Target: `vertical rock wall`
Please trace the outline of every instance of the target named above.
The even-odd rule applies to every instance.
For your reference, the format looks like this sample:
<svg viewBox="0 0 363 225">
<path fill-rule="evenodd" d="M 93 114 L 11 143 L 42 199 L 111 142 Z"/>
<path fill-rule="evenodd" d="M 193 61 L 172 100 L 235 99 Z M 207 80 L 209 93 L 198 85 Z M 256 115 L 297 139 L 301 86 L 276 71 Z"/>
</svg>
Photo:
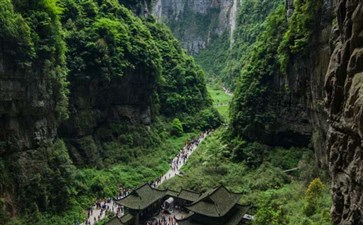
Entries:
<svg viewBox="0 0 363 225">
<path fill-rule="evenodd" d="M 168 24 L 178 39 L 183 43 L 184 47 L 192 54 L 197 54 L 201 50 L 207 47 L 212 39 L 221 35 L 226 31 L 230 33 L 229 37 L 232 37 L 232 33 L 235 27 L 235 23 L 239 1 L 237 0 L 158 0 L 154 3 L 153 10 L 153 15 L 155 15 L 159 21 L 162 21 Z"/>
<path fill-rule="evenodd" d="M 329 68 L 327 73 L 325 86 L 327 95 L 326 106 L 329 116 L 328 122 L 329 126 L 327 145 L 327 150 L 329 154 L 329 166 L 333 181 L 333 214 L 334 224 L 340 224 L 359 225 L 363 224 L 363 145 L 362 141 L 363 135 L 363 5 L 362 1 L 354 0 L 341 0 L 336 2 L 337 10 L 337 24 L 334 30 L 335 37 L 332 43 L 334 47 L 334 51 L 330 60 Z"/>
</svg>

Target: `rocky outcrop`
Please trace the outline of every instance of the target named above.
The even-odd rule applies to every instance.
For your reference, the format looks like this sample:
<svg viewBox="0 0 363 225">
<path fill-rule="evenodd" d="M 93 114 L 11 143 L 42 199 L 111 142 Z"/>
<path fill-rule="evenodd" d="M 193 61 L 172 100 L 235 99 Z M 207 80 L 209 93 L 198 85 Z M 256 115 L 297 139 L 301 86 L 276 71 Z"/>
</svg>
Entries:
<svg viewBox="0 0 363 225">
<path fill-rule="evenodd" d="M 153 15 L 160 21 L 166 22 L 170 27 L 176 36 L 183 44 L 186 49 L 192 54 L 197 54 L 201 50 L 206 48 L 214 37 L 218 37 L 228 30 L 231 38 L 235 27 L 235 23 L 239 1 L 235 0 L 212 0 L 187 0 L 183 1 L 177 0 L 158 0 L 154 3 L 153 10 Z"/>
<path fill-rule="evenodd" d="M 61 112 L 60 107 L 66 107 L 66 105 L 59 105 L 62 96 L 66 103 L 66 94 L 62 92 L 65 67 L 62 58 L 64 51 L 61 47 L 63 42 L 58 39 L 61 29 L 55 16 L 45 10 L 43 2 L 31 6 L 28 10 L 42 15 L 35 24 L 27 15 L 27 10 L 23 11 L 21 7 L 14 9 L 12 1 L 3 1 L 1 10 L 0 35 L 0 174 L 0 192 L 1 212 L 4 208 L 5 216 L 0 218 L 2 222 L 24 209 L 45 211 L 68 203 L 68 195 L 63 192 L 68 186 L 52 181 L 66 179 L 67 173 L 59 172 L 63 166 L 68 165 L 69 162 L 57 161 L 58 166 L 54 167 L 54 159 L 61 155 L 67 160 L 67 152 L 62 149 L 54 147 L 57 131 L 57 127 L 60 120 L 59 113 Z M 45 19 L 51 28 L 39 27 Z M 51 43 L 46 42 L 51 36 L 55 41 Z M 62 205 L 56 202 L 61 195 Z"/>
<path fill-rule="evenodd" d="M 342 0 L 338 1 L 324 1 L 323 11 L 317 28 L 314 34 L 314 44 L 308 60 L 296 59 L 290 69 L 288 79 L 291 83 L 291 78 L 298 77 L 306 79 L 307 109 L 309 122 L 312 127 L 312 143 L 316 153 L 316 158 L 321 168 L 329 168 L 332 180 L 333 202 L 332 212 L 334 224 L 355 225 L 363 224 L 363 151 L 362 140 L 363 136 L 363 94 L 362 90 L 363 85 L 363 3 L 355 0 Z"/>
<path fill-rule="evenodd" d="M 53 92 L 51 81 L 40 75 L 17 69 L 6 63 L 5 55 L 6 49 L 6 40 L 0 40 L 2 48 L 0 50 L 0 63 L 1 67 L 0 76 L 0 154 L 1 162 L 5 169 L 1 174 L 8 179 L 1 181 L 0 193 L 0 197 L 7 196 L 5 201 L 6 207 L 5 211 L 13 215 L 20 206 L 16 204 L 29 198 L 23 195 L 27 187 L 30 190 L 34 180 L 44 174 L 44 165 L 47 165 L 48 160 L 46 152 L 51 150 L 49 148 L 56 135 L 56 123 L 54 111 L 55 107 L 54 99 L 48 94 Z"/>
<path fill-rule="evenodd" d="M 332 42 L 334 49 L 326 76 L 325 86 L 327 95 L 326 106 L 329 117 L 328 123 L 329 127 L 327 145 L 327 150 L 329 154 L 329 166 L 333 181 L 333 216 L 334 224 L 363 224 L 363 128 L 363 2 L 355 0 L 341 0 L 337 1 L 337 24 L 334 28 L 334 38 Z"/>
<path fill-rule="evenodd" d="M 102 161 L 101 150 L 101 142 L 107 142 L 116 141 L 124 130 L 117 130 L 110 128 L 115 124 L 130 123 L 136 125 L 151 125 L 151 100 L 156 87 L 156 76 L 141 72 L 136 74 L 129 74 L 122 77 L 115 77 L 109 81 L 102 79 L 96 79 L 88 80 L 72 78 L 70 102 L 70 118 L 60 127 L 60 134 L 67 142 L 73 161 L 78 165 L 97 165 Z"/>
</svg>

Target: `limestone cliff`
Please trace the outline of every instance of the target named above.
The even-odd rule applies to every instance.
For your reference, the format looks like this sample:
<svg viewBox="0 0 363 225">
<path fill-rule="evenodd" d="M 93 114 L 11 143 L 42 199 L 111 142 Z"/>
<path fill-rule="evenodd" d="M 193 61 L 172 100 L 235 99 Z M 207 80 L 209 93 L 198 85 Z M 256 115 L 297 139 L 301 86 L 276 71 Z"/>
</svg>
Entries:
<svg viewBox="0 0 363 225">
<path fill-rule="evenodd" d="M 316 155 L 317 161 L 322 168 L 329 168 L 332 180 L 333 202 L 332 215 L 334 224 L 340 224 L 359 225 L 363 224 L 363 158 L 362 139 L 363 135 L 362 120 L 362 113 L 363 105 L 362 96 L 363 50 L 363 5 L 361 1 L 347 0 L 334 1 L 324 1 L 321 13 L 315 27 L 312 43 L 308 57 L 294 57 L 288 69 L 288 74 L 282 84 L 287 84 L 291 91 L 289 107 L 283 106 L 278 108 L 284 121 L 290 121 L 288 126 L 295 126 L 297 133 L 312 132 L 312 142 Z M 291 121 L 287 118 L 293 118 L 306 119 L 306 128 L 299 127 L 297 121 Z M 291 15 L 293 8 L 292 1 L 287 1 L 287 16 Z M 288 112 L 285 117 L 283 112 Z M 279 129 L 284 129 L 284 125 Z"/>
<path fill-rule="evenodd" d="M 265 40 L 266 45 L 270 45 L 270 49 L 264 49 L 265 45 L 257 42 L 257 46 L 250 58 L 252 66 L 243 68 L 239 87 L 236 92 L 232 106 L 233 113 L 231 126 L 233 135 L 249 140 L 262 142 L 272 145 L 295 146 L 307 146 L 311 143 L 316 155 L 316 160 L 319 167 L 330 171 L 334 204 L 332 210 L 334 224 L 363 224 L 363 191 L 362 182 L 363 177 L 362 120 L 363 103 L 362 98 L 363 50 L 363 5 L 361 1 L 351 0 L 296 1 L 286 0 L 285 5 L 285 11 L 287 31 L 280 40 L 276 52 L 276 43 Z M 301 30 L 294 30 L 294 23 L 306 19 L 311 21 L 300 27 L 307 31 L 300 35 Z M 277 70 L 273 67 L 267 70 L 267 65 L 274 65 L 276 58 L 280 58 L 280 65 L 287 65 L 284 69 Z M 287 63 L 281 60 L 285 40 L 288 44 Z M 312 14 L 300 8 L 302 4 L 318 11 Z M 276 57 L 273 61 L 267 61 L 274 53 Z M 291 34 L 295 35 L 291 38 L 286 38 Z M 299 6 L 301 11 L 296 11 Z M 277 34 L 273 38 L 279 38 Z"/>
<path fill-rule="evenodd" d="M 160 21 L 166 22 L 170 27 L 177 38 L 183 43 L 184 47 L 192 54 L 197 54 L 201 50 L 206 48 L 210 43 L 213 38 L 221 36 L 225 32 L 229 32 L 231 38 L 236 25 L 235 21 L 236 19 L 238 6 L 240 1 L 236 0 L 182 0 L 184 1 L 176 0 L 156 0 L 153 6 L 153 15 Z"/>
<path fill-rule="evenodd" d="M 112 128 L 112 125 L 130 123 L 136 126 L 140 124 L 147 125 L 151 124 L 151 102 L 153 94 L 156 89 L 156 76 L 141 72 L 131 73 L 123 77 L 117 78 L 117 77 L 110 80 L 96 79 L 89 80 L 82 78 L 71 77 L 70 114 L 70 118 L 61 126 L 60 133 L 67 141 L 71 156 L 76 165 L 85 165 L 102 166 L 102 159 L 105 158 L 105 150 L 101 151 L 101 143 L 105 143 L 119 140 L 120 135 L 131 132 L 126 129 L 120 129 Z"/>
<path fill-rule="evenodd" d="M 316 154 L 317 161 L 320 167 L 324 168 L 328 167 L 329 154 L 325 151 L 326 135 L 328 129 L 327 120 L 327 115 L 324 106 L 324 101 L 326 94 L 324 90 L 324 86 L 325 74 L 327 70 L 331 53 L 331 47 L 330 43 L 332 28 L 332 23 L 334 12 L 331 1 L 324 1 L 312 31 L 313 33 L 309 49 L 313 49 L 305 56 L 294 55 L 291 59 L 285 78 L 279 78 L 280 82 L 279 86 L 286 85 L 289 89 L 289 93 L 286 97 L 290 101 L 289 107 L 281 107 L 280 110 L 288 112 L 281 121 L 287 120 L 291 122 L 281 127 L 282 130 L 285 127 L 292 127 L 293 133 L 303 135 L 307 138 L 305 143 L 311 142 Z M 288 19 L 294 11 L 293 1 L 288 0 L 286 3 L 286 10 Z"/>
<path fill-rule="evenodd" d="M 350 0 L 324 1 L 323 11 L 315 32 L 313 48 L 309 56 L 310 60 L 295 60 L 289 72 L 289 85 L 298 83 L 299 77 L 306 80 L 307 111 L 313 134 L 312 141 L 316 154 L 316 158 L 321 167 L 329 168 L 332 180 L 333 202 L 332 214 L 334 224 L 363 224 L 363 158 L 362 139 L 363 135 L 362 120 L 362 113 L 363 105 L 362 96 L 363 50 L 363 6 L 362 2 Z M 291 77 L 296 81 L 291 84 Z"/>
<path fill-rule="evenodd" d="M 55 142 L 61 147 L 61 141 L 55 141 L 59 121 L 66 112 L 62 111 L 66 107 L 65 76 L 65 68 L 63 41 L 56 39 L 59 41 L 47 42 L 51 38 L 59 38 L 61 28 L 57 17 L 44 2 L 31 4 L 25 9 L 19 4 L 3 0 L 0 12 L 0 143 L 0 207 L 11 216 L 26 208 L 32 210 L 48 210 L 63 206 L 68 203 L 67 185 L 59 180 L 69 179 L 68 172 L 62 169 L 71 163 L 67 160 L 67 152 L 62 148 L 55 148 Z M 40 28 L 45 20 L 53 28 L 45 27 Z M 33 10 L 33 18 L 28 14 L 28 10 Z M 4 216 L 0 220 L 6 220 L 7 216 Z M 59 160 L 61 156 L 65 160 Z"/>
<path fill-rule="evenodd" d="M 328 136 L 326 149 L 329 154 L 329 166 L 333 181 L 333 214 L 334 224 L 363 224 L 363 147 L 362 143 L 363 133 L 363 93 L 362 91 L 363 85 L 363 2 L 354 0 L 341 0 L 336 2 L 337 23 L 334 28 L 332 44 L 334 50 L 330 60 L 329 66 L 325 80 L 325 87 L 327 96 L 326 103 L 326 107 L 329 117 L 328 123 L 329 125 Z"/>
</svg>

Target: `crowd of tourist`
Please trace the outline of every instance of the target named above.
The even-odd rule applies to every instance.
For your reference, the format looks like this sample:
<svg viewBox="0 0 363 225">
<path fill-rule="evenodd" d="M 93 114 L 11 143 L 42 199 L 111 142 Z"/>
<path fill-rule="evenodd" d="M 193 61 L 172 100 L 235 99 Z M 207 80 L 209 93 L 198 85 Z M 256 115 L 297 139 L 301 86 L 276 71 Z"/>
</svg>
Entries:
<svg viewBox="0 0 363 225">
<path fill-rule="evenodd" d="M 171 216 L 171 215 L 167 217 L 163 214 L 161 218 L 157 220 L 151 222 L 147 222 L 147 224 L 145 225 L 177 225 L 177 222 L 175 216 Z"/>
<path fill-rule="evenodd" d="M 89 208 L 88 211 L 88 215 L 87 219 L 84 224 L 87 225 L 92 225 L 99 221 L 103 218 L 107 211 L 115 214 L 121 216 L 122 210 L 122 206 L 120 206 L 114 203 L 114 201 L 110 198 L 105 200 L 99 201 L 97 201 L 94 206 Z"/>
<path fill-rule="evenodd" d="M 170 165 L 171 169 L 175 171 L 180 169 L 185 163 L 188 158 L 191 154 L 197 147 L 200 143 L 211 131 L 212 130 L 208 130 L 208 131 L 202 133 L 195 139 L 186 144 L 185 146 L 172 161 Z"/>
<path fill-rule="evenodd" d="M 131 191 L 130 189 L 126 188 L 124 188 L 122 184 L 119 184 L 118 191 L 118 192 L 115 198 L 117 200 L 121 199 L 127 196 Z"/>
<path fill-rule="evenodd" d="M 156 187 L 166 180 L 171 178 L 171 176 L 179 173 L 181 168 L 185 163 L 189 157 L 198 146 L 203 139 L 212 132 L 212 130 L 208 130 L 204 132 L 203 132 L 196 138 L 191 141 L 187 142 L 184 147 L 178 154 L 170 163 L 170 167 L 171 171 L 164 175 L 159 177 L 153 182 L 151 184 L 152 187 Z"/>
</svg>

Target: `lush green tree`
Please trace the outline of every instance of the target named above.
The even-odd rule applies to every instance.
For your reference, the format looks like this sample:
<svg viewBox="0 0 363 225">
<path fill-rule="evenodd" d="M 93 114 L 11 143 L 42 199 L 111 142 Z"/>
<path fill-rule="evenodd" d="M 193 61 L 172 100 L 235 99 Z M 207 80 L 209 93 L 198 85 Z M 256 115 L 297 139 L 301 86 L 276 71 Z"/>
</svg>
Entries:
<svg viewBox="0 0 363 225">
<path fill-rule="evenodd" d="M 184 131 L 183 130 L 183 126 L 181 122 L 178 118 L 176 118 L 172 121 L 172 125 L 171 134 L 175 136 L 181 136 Z"/>
<path fill-rule="evenodd" d="M 253 221 L 253 225 L 265 225 L 267 224 L 272 225 L 276 225 L 287 224 L 286 222 L 285 213 L 283 207 L 283 203 L 278 200 L 272 200 L 269 202 L 267 202 L 262 205 L 257 212 L 255 216 L 255 220 Z"/>
<path fill-rule="evenodd" d="M 305 193 L 305 197 L 306 203 L 304 210 L 305 214 L 308 216 L 310 216 L 314 214 L 319 207 L 319 201 L 321 197 L 323 192 L 324 186 L 320 178 L 315 178 L 315 179 L 311 181 Z"/>
</svg>

